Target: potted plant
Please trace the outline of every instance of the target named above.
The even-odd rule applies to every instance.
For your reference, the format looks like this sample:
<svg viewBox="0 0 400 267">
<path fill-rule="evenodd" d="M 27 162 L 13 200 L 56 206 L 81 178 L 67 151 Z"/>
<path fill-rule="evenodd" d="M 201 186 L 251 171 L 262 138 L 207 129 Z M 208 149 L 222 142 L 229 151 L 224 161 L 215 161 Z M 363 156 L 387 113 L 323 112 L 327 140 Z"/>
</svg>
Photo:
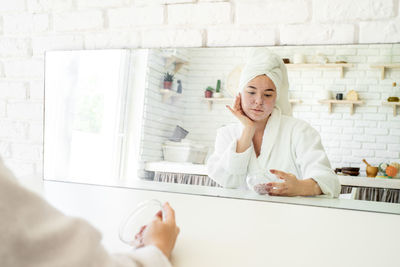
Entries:
<svg viewBox="0 0 400 267">
<path fill-rule="evenodd" d="M 217 83 L 214 96 L 215 98 L 219 98 L 223 97 L 222 93 L 220 92 L 221 86 L 221 80 L 218 80 Z"/>
<path fill-rule="evenodd" d="M 164 75 L 164 81 L 163 85 L 164 89 L 171 89 L 174 78 L 174 75 L 169 73 L 170 72 L 166 72 Z"/>
<path fill-rule="evenodd" d="M 210 86 L 208 86 L 205 91 L 205 98 L 212 98 L 213 94 L 214 88 L 213 88 Z"/>
</svg>

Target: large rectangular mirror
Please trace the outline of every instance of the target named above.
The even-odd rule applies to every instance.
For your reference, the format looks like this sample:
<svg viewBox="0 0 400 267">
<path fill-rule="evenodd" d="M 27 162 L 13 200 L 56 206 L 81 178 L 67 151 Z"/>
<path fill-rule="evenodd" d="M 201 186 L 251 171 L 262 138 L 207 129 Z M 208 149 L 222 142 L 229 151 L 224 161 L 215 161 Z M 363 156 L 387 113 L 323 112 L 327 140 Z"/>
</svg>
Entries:
<svg viewBox="0 0 400 267">
<path fill-rule="evenodd" d="M 45 59 L 45 112 L 44 179 L 217 196 L 392 213 L 400 214 L 400 110 L 400 44 L 383 44 L 379 45 L 352 45 L 296 46 L 260 48 L 199 48 L 63 51 L 47 51 Z M 311 197 L 272 196 L 293 189 L 294 195 L 318 195 Z M 241 92 L 241 110 L 234 104 L 237 93 Z M 292 187 L 286 188 L 289 179 L 284 175 L 294 175 Z M 239 113 L 256 123 L 249 127 Z M 279 169 L 287 174 L 270 173 L 269 169 Z M 255 129 L 250 138 L 244 134 L 249 128 Z M 269 104 L 280 108 L 268 111 Z M 285 189 L 277 182 L 286 180 Z M 284 86 L 284 77 L 288 77 L 288 86 Z M 259 129 L 263 118 L 265 129 Z M 232 107 L 236 117 L 225 105 Z M 260 75 L 260 68 L 265 70 L 265 75 Z"/>
</svg>

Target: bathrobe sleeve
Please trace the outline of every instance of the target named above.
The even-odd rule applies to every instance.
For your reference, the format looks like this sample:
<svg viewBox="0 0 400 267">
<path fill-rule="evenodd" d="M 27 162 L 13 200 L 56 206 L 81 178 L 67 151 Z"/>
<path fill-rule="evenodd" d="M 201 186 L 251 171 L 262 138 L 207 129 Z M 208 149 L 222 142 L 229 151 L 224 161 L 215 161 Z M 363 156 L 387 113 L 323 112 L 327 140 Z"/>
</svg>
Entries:
<svg viewBox="0 0 400 267">
<path fill-rule="evenodd" d="M 330 197 L 339 197 L 341 187 L 338 178 L 332 169 L 329 161 L 321 142 L 320 134 L 316 130 L 306 123 L 302 122 L 295 127 L 292 133 L 293 146 L 292 148 L 295 154 L 296 162 L 300 169 L 304 180 L 305 179 L 311 178 L 317 182 L 324 194 Z"/>
<path fill-rule="evenodd" d="M 24 266 L 37 267 L 49 267 L 60 266 L 79 267 L 83 266 L 90 267 L 135 267 L 139 266 L 146 267 L 164 267 L 171 266 L 168 260 L 159 249 L 153 246 L 148 246 L 126 254 L 114 255 L 108 254 L 101 244 L 101 234 L 84 220 L 66 216 L 51 206 L 43 199 L 34 193 L 20 186 L 13 175 L 3 164 L 0 158 L 0 238 L 1 242 L 0 251 L 1 266 L 18 267 Z"/>
<path fill-rule="evenodd" d="M 223 127 L 218 130 L 215 143 L 215 148 L 214 152 L 207 161 L 208 176 L 222 186 L 228 188 L 238 188 L 245 182 L 247 173 L 248 166 L 251 154 L 254 150 L 252 145 L 245 151 L 241 153 L 236 153 L 236 147 L 238 138 L 235 134 L 233 127 Z"/>
</svg>

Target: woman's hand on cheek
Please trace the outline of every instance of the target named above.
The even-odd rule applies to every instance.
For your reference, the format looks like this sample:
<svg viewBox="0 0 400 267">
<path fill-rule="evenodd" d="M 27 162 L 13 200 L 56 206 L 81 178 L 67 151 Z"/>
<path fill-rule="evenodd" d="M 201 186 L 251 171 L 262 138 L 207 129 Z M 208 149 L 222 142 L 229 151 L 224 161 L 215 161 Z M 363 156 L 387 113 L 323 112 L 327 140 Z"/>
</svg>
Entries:
<svg viewBox="0 0 400 267">
<path fill-rule="evenodd" d="M 233 108 L 228 105 L 226 105 L 226 106 L 236 118 L 238 118 L 241 123 L 246 127 L 250 127 L 251 128 L 255 127 L 254 122 L 254 121 L 249 118 L 244 112 L 242 108 L 241 101 L 241 95 L 240 93 L 236 96 Z"/>
<path fill-rule="evenodd" d="M 275 175 L 280 179 L 284 180 L 284 182 L 272 182 L 267 184 L 266 189 L 269 195 L 274 196 L 296 196 L 301 195 L 301 182 L 297 178 L 295 175 L 281 171 L 271 169 L 270 172 Z"/>
</svg>

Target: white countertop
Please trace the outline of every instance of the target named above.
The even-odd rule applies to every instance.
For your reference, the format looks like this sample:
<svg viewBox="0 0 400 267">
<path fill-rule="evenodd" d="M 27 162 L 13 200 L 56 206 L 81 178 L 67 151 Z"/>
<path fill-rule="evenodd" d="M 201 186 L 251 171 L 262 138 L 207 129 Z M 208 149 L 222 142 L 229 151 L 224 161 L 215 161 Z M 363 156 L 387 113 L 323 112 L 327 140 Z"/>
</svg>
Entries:
<svg viewBox="0 0 400 267">
<path fill-rule="evenodd" d="M 400 217 L 399 215 L 299 205 L 292 205 L 285 203 L 211 197 L 146 190 L 45 181 L 44 185 L 47 198 L 53 205 L 67 214 L 84 218 L 97 227 L 103 234 L 103 244 L 112 251 L 129 250 L 118 238 L 118 227 L 122 218 L 143 200 L 154 199 L 169 201 L 176 212 L 177 223 L 181 229 L 172 258 L 173 266 L 207 267 L 272 266 L 277 267 L 294 266 L 325 267 L 344 266 L 398 266 L 398 248 Z M 344 200 L 336 200 L 320 199 L 321 202 L 351 202 Z M 371 203 L 371 205 L 386 206 L 390 203 Z M 363 203 L 363 201 L 353 201 L 353 203 Z M 280 199 L 278 196 L 269 199 Z"/>
<path fill-rule="evenodd" d="M 207 170 L 206 165 L 202 164 L 185 163 L 175 162 L 160 161 L 158 162 L 147 162 L 145 165 L 145 170 L 149 171 L 166 172 L 179 173 L 183 173 L 201 175 L 207 175 Z M 339 180 L 342 185 L 356 186 L 369 187 L 381 188 L 400 189 L 400 179 L 377 178 L 373 178 L 360 176 L 348 176 L 338 175 Z"/>
</svg>

